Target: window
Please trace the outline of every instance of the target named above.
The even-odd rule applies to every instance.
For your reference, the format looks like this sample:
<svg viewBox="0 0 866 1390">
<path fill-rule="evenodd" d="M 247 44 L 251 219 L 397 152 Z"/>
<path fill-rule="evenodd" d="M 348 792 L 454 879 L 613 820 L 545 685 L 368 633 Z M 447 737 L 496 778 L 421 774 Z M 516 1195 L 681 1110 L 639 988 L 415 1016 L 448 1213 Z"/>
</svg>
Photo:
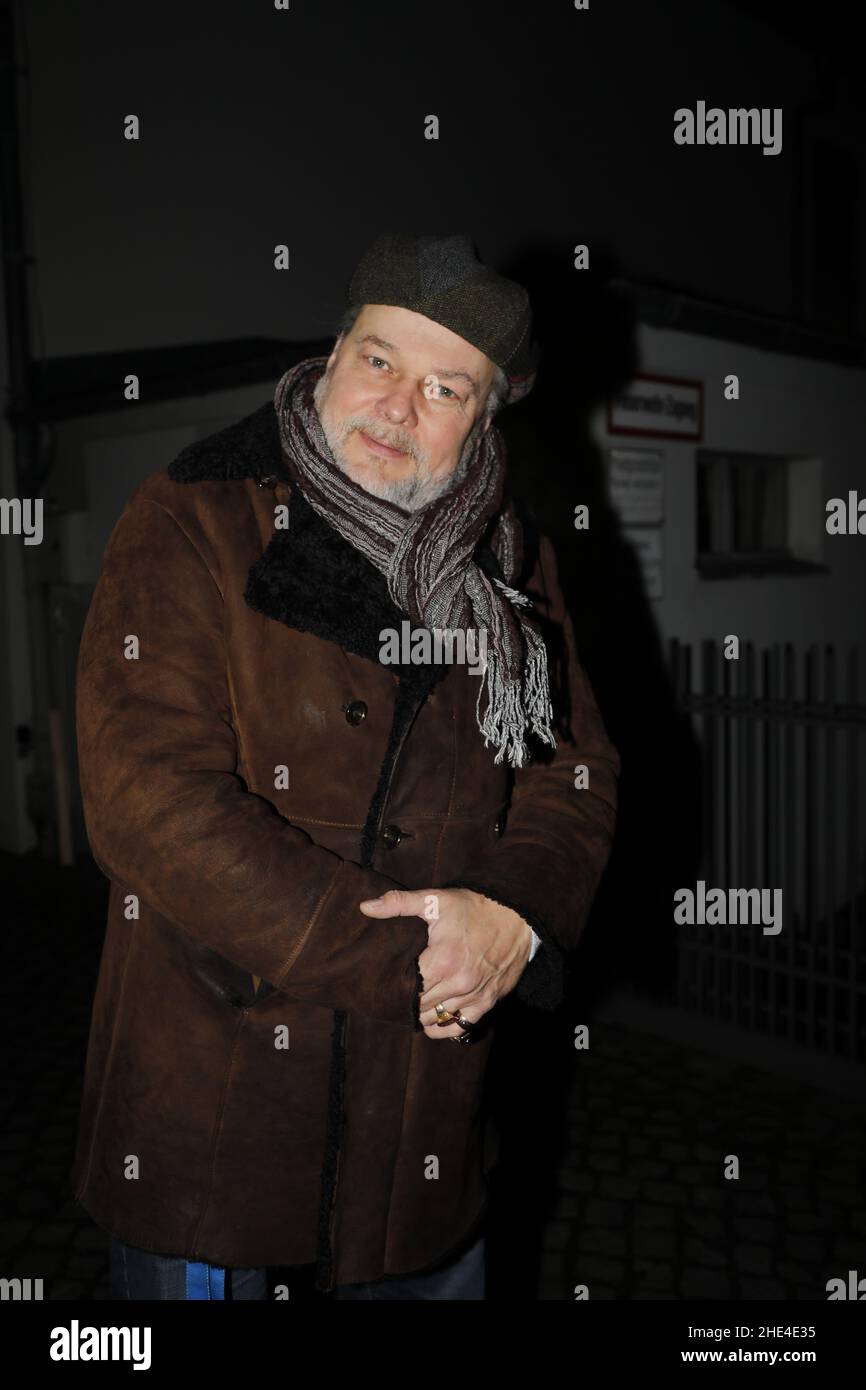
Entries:
<svg viewBox="0 0 866 1390">
<path fill-rule="evenodd" d="M 696 451 L 697 473 L 697 568 L 705 578 L 723 577 L 746 573 L 795 573 L 827 568 L 820 561 L 825 512 L 820 496 L 821 469 L 819 460 L 738 452 L 700 449 Z"/>
</svg>

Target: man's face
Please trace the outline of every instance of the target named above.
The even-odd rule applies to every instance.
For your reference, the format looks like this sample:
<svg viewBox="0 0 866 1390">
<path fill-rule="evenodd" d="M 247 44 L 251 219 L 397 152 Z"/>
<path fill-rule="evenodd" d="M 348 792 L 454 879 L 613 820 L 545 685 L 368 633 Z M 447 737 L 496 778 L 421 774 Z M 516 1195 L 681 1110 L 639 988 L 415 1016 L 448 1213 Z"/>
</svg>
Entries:
<svg viewBox="0 0 866 1390">
<path fill-rule="evenodd" d="M 452 331 L 422 315 L 398 306 L 364 305 L 352 329 L 339 340 L 315 389 L 315 401 L 328 444 L 338 466 L 362 488 L 411 512 L 425 506 L 462 476 L 478 441 L 491 422 L 481 414 L 496 367 L 486 355 Z"/>
</svg>

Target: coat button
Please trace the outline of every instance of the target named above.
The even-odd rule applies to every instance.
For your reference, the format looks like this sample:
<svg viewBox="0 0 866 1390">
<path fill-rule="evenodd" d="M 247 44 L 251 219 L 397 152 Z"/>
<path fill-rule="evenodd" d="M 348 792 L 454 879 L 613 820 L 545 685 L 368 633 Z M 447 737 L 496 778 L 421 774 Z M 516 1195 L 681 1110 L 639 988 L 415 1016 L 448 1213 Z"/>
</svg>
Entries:
<svg viewBox="0 0 866 1390">
<path fill-rule="evenodd" d="M 387 848 L 393 848 L 397 846 L 403 837 L 403 832 L 399 826 L 391 824 L 384 826 L 382 834 L 382 838 Z"/>
<path fill-rule="evenodd" d="M 357 700 L 351 702 L 344 706 L 345 718 L 350 725 L 357 726 L 365 719 L 368 711 L 367 704 L 363 701 Z"/>
<path fill-rule="evenodd" d="M 494 826 L 494 833 L 497 837 L 501 836 L 504 830 L 504 818 L 500 816 L 496 820 Z"/>
</svg>

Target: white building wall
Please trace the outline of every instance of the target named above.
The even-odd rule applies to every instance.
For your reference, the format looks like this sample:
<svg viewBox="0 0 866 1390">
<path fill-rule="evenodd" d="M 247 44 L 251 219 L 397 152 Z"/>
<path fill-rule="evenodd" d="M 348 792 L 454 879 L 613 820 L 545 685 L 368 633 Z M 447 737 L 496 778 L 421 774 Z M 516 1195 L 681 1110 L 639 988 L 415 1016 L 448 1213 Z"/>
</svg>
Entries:
<svg viewBox="0 0 866 1390">
<path fill-rule="evenodd" d="M 701 442 L 607 433 L 605 407 L 595 412 L 590 430 L 606 460 L 609 447 L 660 449 L 664 455 L 663 596 L 652 601 L 662 635 L 692 641 L 734 632 L 761 645 L 790 641 L 802 647 L 812 642 L 855 643 L 866 649 L 866 536 L 829 536 L 824 529 L 825 501 L 859 487 L 860 497 L 866 496 L 866 371 L 642 325 L 638 335 L 642 372 L 701 380 L 704 385 L 704 428 Z M 823 558 L 830 572 L 786 575 L 743 575 L 731 578 L 704 578 L 696 570 L 696 450 L 700 448 L 808 456 L 822 460 L 822 494 L 819 500 Z M 724 399 L 723 379 L 733 372 L 739 377 L 740 400 Z"/>
</svg>

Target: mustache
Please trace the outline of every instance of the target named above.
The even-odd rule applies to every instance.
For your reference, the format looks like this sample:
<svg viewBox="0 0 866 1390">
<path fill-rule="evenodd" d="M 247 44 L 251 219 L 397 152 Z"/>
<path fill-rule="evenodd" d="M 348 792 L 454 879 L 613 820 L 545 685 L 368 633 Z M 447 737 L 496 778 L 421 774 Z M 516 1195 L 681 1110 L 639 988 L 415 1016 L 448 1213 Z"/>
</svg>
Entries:
<svg viewBox="0 0 866 1390">
<path fill-rule="evenodd" d="M 345 439 L 352 430 L 357 429 L 362 430 L 376 441 L 398 450 L 414 458 L 418 458 L 415 442 L 401 435 L 388 437 L 381 432 L 381 428 L 363 417 L 351 417 L 344 421 L 341 427 L 341 439 Z"/>
</svg>

